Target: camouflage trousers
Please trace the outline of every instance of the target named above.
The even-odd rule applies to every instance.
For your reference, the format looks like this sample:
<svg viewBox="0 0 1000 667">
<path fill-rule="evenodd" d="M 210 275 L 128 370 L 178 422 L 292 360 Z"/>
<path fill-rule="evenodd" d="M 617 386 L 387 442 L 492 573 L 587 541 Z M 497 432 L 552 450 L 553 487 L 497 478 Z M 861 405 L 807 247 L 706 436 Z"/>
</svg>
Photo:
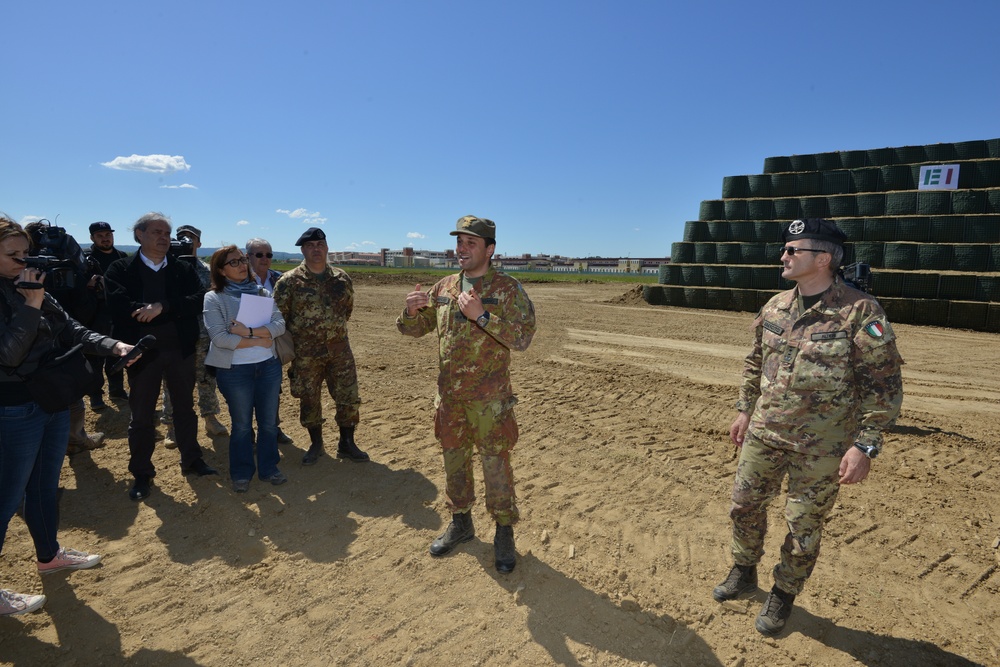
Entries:
<svg viewBox="0 0 1000 667">
<path fill-rule="evenodd" d="M 452 513 L 467 512 L 475 502 L 474 480 L 472 460 L 473 448 L 477 447 L 482 462 L 487 510 L 499 525 L 513 525 L 519 518 L 510 459 L 511 451 L 518 439 L 518 428 L 513 409 L 516 399 L 512 397 L 506 400 L 492 401 L 451 402 L 439 398 L 435 416 L 435 434 L 442 446 L 446 477 L 447 506 Z"/>
<path fill-rule="evenodd" d="M 203 417 L 209 415 L 217 415 L 221 412 L 218 400 L 216 379 L 207 373 L 205 365 L 205 359 L 209 348 L 210 338 L 204 337 L 198 340 L 195 353 L 195 381 L 198 397 L 199 414 Z M 163 393 L 163 409 L 160 421 L 162 424 L 169 425 L 173 423 L 173 405 L 169 392 L 164 386 Z"/>
<path fill-rule="evenodd" d="M 355 361 L 349 344 L 345 341 L 343 345 L 331 350 L 330 354 L 311 356 L 297 354 L 291 363 L 288 372 L 291 395 L 300 400 L 300 422 L 303 427 L 308 428 L 322 425 L 325 421 L 322 412 L 321 390 L 324 382 L 336 405 L 335 422 L 341 427 L 355 427 L 359 421 L 360 398 Z"/>
<path fill-rule="evenodd" d="M 783 479 L 787 475 L 789 481 L 784 515 L 789 530 L 781 548 L 781 557 L 773 572 L 774 583 L 782 590 L 794 594 L 799 594 L 813 570 L 819 554 L 824 520 L 833 506 L 839 491 L 839 457 L 811 456 L 787 450 L 770 447 L 748 433 L 741 451 L 732 493 L 731 519 L 733 523 L 732 548 L 735 563 L 739 565 L 756 565 L 764 554 L 764 540 L 767 529 L 767 504 L 780 493 Z"/>
</svg>

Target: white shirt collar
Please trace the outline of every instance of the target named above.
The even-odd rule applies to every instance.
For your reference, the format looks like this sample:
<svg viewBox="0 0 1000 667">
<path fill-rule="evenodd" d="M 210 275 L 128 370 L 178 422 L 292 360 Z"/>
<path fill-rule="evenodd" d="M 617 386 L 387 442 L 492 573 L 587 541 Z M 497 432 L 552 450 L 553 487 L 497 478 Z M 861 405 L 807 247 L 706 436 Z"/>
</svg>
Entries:
<svg viewBox="0 0 1000 667">
<path fill-rule="evenodd" d="M 167 262 L 167 258 L 165 255 L 161 263 L 155 264 L 139 250 L 139 256 L 142 262 L 151 269 L 155 272 L 161 269 L 166 266 Z"/>
</svg>

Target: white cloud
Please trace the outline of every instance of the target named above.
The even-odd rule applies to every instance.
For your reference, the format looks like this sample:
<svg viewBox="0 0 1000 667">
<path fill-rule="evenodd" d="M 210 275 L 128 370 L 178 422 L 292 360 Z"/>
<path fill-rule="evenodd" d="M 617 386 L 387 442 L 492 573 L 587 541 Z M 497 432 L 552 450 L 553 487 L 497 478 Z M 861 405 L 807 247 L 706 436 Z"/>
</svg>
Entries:
<svg viewBox="0 0 1000 667">
<path fill-rule="evenodd" d="M 360 244 L 363 246 L 370 246 L 374 247 L 378 244 L 372 241 L 364 241 Z"/>
<path fill-rule="evenodd" d="M 237 227 L 238 226 L 245 226 L 250 224 L 249 221 L 245 220 L 240 220 L 236 222 Z"/>
<path fill-rule="evenodd" d="M 163 189 L 198 189 L 197 187 L 191 184 L 186 183 L 179 185 L 161 185 L 160 188 Z"/>
<path fill-rule="evenodd" d="M 304 208 L 299 208 L 294 210 L 282 209 L 276 209 L 277 214 L 278 213 L 284 214 L 293 219 L 302 219 L 304 223 L 319 224 L 324 224 L 327 220 L 327 218 L 321 216 L 320 212 L 310 212 Z"/>
<path fill-rule="evenodd" d="M 100 163 L 106 167 L 118 170 L 137 171 L 157 173 L 170 173 L 182 171 L 189 171 L 190 167 L 186 162 L 183 156 L 171 156 L 158 154 L 142 156 L 134 154 L 128 157 L 119 156 L 108 162 Z"/>
<path fill-rule="evenodd" d="M 356 243 L 352 243 L 346 246 L 345 247 L 345 251 L 355 251 L 360 249 L 360 245 Z"/>
<path fill-rule="evenodd" d="M 19 222 L 22 227 L 28 224 L 42 220 L 48 220 L 42 216 L 37 216 L 29 215 L 27 216 L 23 216 Z"/>
<path fill-rule="evenodd" d="M 427 237 L 425 235 L 418 232 L 408 232 L 406 236 L 408 238 L 419 239 L 423 239 Z"/>
</svg>

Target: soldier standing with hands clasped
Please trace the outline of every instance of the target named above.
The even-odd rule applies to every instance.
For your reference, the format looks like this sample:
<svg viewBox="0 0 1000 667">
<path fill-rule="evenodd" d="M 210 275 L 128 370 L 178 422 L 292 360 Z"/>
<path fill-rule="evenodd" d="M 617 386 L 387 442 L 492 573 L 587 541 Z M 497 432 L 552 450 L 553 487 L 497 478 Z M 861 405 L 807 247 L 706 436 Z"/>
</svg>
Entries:
<svg viewBox="0 0 1000 667">
<path fill-rule="evenodd" d="M 793 221 L 783 232 L 782 277 L 796 282 L 796 287 L 775 296 L 761 309 L 754 322 L 755 342 L 746 360 L 737 408 L 740 412 L 730 428 L 731 439 L 741 450 L 732 493 L 732 551 L 735 563 L 726 580 L 714 589 L 712 597 L 721 602 L 757 590 L 757 564 L 762 556 L 767 525 L 767 505 L 780 491 L 783 477 L 789 477 L 785 514 L 788 531 L 773 573 L 774 584 L 754 625 L 759 632 L 770 637 L 781 631 L 818 558 L 824 520 L 834 505 L 841 484 L 858 484 L 866 478 L 883 442 L 882 432 L 894 423 L 902 402 L 901 360 L 895 344 L 895 335 L 876 299 L 845 284 L 838 274 L 846 235 L 832 222 L 819 218 Z"/>
<path fill-rule="evenodd" d="M 517 564 L 513 528 L 519 517 L 509 456 L 519 436 L 513 409 L 516 402 L 510 382 L 509 366 L 510 350 L 524 351 L 535 333 L 534 307 L 519 282 L 493 268 L 490 261 L 496 246 L 496 227 L 493 221 L 466 215 L 458 220 L 453 236 L 457 236 L 456 253 L 462 272 L 442 279 L 426 294 L 419 285 L 406 296 L 406 306 L 396 325 L 404 335 L 418 337 L 436 330 L 439 338 L 439 375 L 434 422 L 436 436 L 442 444 L 446 476 L 447 505 L 453 514 L 451 524 L 430 546 L 431 556 L 442 556 L 475 536 L 470 510 L 475 500 L 472 460 L 473 448 L 478 448 L 483 467 L 487 509 L 497 523 L 494 541 L 495 565 L 498 572 L 511 572 Z"/>
<path fill-rule="evenodd" d="M 353 313 L 354 299 L 353 284 L 347 273 L 328 264 L 328 247 L 325 234 L 321 229 L 313 227 L 305 231 L 295 243 L 302 248 L 303 262 L 297 267 L 282 274 L 275 287 L 274 300 L 285 319 L 286 329 L 294 339 L 296 354 L 288 371 L 291 394 L 300 400 L 300 423 L 310 433 L 311 445 L 302 459 L 302 465 L 313 465 L 324 452 L 323 426 L 321 391 L 324 381 L 336 405 L 335 419 L 340 431 L 337 456 L 356 462 L 368 462 L 369 456 L 357 446 L 354 439 L 355 429 L 359 421 L 360 400 L 355 362 L 348 337 L 347 323 Z"/>
</svg>

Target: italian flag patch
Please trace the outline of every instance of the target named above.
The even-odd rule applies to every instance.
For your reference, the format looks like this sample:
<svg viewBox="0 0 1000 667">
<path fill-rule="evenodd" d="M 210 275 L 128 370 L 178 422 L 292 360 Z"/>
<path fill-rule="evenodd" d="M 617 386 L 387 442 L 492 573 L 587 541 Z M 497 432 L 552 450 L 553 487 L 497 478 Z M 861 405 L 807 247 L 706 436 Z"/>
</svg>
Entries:
<svg viewBox="0 0 1000 667">
<path fill-rule="evenodd" d="M 867 333 L 874 338 L 881 338 L 884 334 L 884 327 L 881 323 L 876 321 L 868 324 L 863 328 Z"/>
</svg>

